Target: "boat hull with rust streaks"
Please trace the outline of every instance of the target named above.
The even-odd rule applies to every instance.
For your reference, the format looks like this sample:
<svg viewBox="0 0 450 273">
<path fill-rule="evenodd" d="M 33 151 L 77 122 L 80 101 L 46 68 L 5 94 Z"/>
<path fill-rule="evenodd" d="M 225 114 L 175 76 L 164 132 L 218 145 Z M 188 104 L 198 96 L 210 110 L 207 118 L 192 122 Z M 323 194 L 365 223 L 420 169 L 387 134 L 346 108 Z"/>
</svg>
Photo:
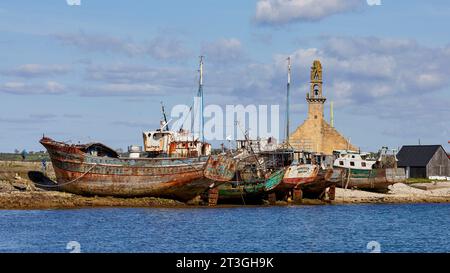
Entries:
<svg viewBox="0 0 450 273">
<path fill-rule="evenodd" d="M 120 197 L 159 197 L 176 199 L 182 201 L 188 201 L 203 193 L 213 186 L 210 180 L 204 178 L 204 168 L 208 157 L 182 158 L 127 158 L 92 155 L 83 150 L 87 146 L 79 145 L 70 145 L 44 138 L 39 142 L 48 150 L 60 189 L 67 192 L 83 195 L 111 196 Z"/>
<path fill-rule="evenodd" d="M 325 195 L 326 189 L 332 186 L 337 186 L 341 180 L 343 175 L 342 170 L 329 168 L 325 169 L 320 168 L 314 181 L 310 183 L 302 184 L 300 187 L 303 192 L 305 197 L 316 199 L 323 199 Z"/>
</svg>

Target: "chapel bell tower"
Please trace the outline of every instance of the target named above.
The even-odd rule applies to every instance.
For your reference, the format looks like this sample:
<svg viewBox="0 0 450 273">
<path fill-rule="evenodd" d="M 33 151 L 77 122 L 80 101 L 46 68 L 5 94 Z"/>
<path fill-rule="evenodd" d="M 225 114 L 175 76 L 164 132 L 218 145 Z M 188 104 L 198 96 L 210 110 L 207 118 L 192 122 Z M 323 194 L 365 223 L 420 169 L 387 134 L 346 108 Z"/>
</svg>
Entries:
<svg viewBox="0 0 450 273">
<path fill-rule="evenodd" d="M 324 105 L 326 99 L 323 95 L 323 89 L 322 66 L 319 60 L 315 60 L 311 68 L 310 83 L 310 92 L 306 95 L 306 100 L 308 104 L 308 119 L 323 119 Z"/>
</svg>

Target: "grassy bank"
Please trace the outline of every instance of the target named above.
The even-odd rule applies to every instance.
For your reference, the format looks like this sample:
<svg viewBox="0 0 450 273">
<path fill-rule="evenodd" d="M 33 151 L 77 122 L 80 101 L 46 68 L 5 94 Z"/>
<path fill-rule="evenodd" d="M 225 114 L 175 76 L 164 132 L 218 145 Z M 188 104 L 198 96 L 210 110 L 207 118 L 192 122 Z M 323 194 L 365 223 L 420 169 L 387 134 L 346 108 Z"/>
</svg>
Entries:
<svg viewBox="0 0 450 273">
<path fill-rule="evenodd" d="M 41 153 L 36 153 L 28 154 L 25 156 L 25 160 L 22 159 L 22 155 L 21 154 L 11 153 L 0 153 L 0 161 L 16 161 L 35 162 L 41 162 L 44 158 L 47 162 L 51 160 L 50 159 L 48 153 L 43 153 L 39 152 Z"/>
<path fill-rule="evenodd" d="M 406 180 L 406 184 L 424 183 L 431 183 L 435 181 L 425 178 L 409 178 Z"/>
</svg>

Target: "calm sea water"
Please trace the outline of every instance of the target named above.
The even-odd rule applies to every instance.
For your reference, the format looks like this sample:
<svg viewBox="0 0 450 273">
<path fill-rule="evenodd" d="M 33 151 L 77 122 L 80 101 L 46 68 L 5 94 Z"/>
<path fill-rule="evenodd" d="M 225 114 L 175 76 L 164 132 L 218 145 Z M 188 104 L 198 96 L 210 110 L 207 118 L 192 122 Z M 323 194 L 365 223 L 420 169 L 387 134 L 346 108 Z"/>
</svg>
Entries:
<svg viewBox="0 0 450 273">
<path fill-rule="evenodd" d="M 60 210 L 0 211 L 0 252 L 70 252 L 66 248 L 70 240 L 79 243 L 81 252 L 369 252 L 366 245 L 371 241 L 379 242 L 382 252 L 450 252 L 450 204 L 419 204 L 417 205 L 356 205 L 228 208 L 200 208 L 176 209 L 134 208 L 130 209 L 116 208 Z"/>
</svg>

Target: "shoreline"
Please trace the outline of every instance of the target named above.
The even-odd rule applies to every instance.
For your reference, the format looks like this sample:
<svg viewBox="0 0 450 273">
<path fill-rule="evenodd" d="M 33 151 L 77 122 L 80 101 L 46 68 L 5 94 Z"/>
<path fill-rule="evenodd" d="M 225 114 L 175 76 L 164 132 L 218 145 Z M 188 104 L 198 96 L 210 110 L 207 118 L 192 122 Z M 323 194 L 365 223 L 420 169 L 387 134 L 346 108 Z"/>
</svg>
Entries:
<svg viewBox="0 0 450 273">
<path fill-rule="evenodd" d="M 259 206 L 260 207 L 269 207 L 267 203 L 256 205 L 222 204 L 212 207 L 195 203 L 185 203 L 175 200 L 151 197 L 132 198 L 100 197 L 94 196 L 90 197 L 77 195 L 60 191 L 51 191 L 38 188 L 29 177 L 29 173 L 42 171 L 40 163 L 25 162 L 3 161 L 0 165 L 0 210 L 22 210 L 45 209 L 65 209 L 113 207 L 120 208 L 226 208 Z M 389 193 L 383 194 L 357 190 L 336 188 L 336 196 L 334 201 L 324 202 L 320 200 L 304 199 L 302 203 L 298 204 L 278 200 L 274 206 L 311 205 L 336 205 L 359 204 L 412 204 L 435 203 L 450 203 L 450 182 L 437 182 L 435 183 L 410 185 L 399 183 L 391 186 Z M 50 164 L 47 170 L 47 175 L 53 180 L 54 173 Z"/>
<path fill-rule="evenodd" d="M 220 204 L 216 206 L 210 207 L 206 205 L 190 204 L 185 203 L 174 200 L 151 197 L 133 198 L 97 197 L 86 197 L 68 193 L 53 191 L 34 191 L 28 192 L 16 191 L 0 193 L 0 210 L 34 210 L 57 209 L 107 208 L 209 208 L 214 208 L 271 207 L 271 205 L 265 204 L 250 205 L 230 204 Z M 365 192 L 358 190 L 349 190 L 337 189 L 336 200 L 329 202 L 324 202 L 320 200 L 304 199 L 302 203 L 298 204 L 284 201 L 278 201 L 273 207 L 282 206 L 301 206 L 332 205 L 369 204 L 373 205 L 382 204 L 435 204 L 450 203 L 450 194 L 447 196 L 431 196 L 396 194 L 382 194 Z M 351 193 L 351 197 L 344 195 Z M 377 196 L 365 196 L 368 194 Z"/>
</svg>

